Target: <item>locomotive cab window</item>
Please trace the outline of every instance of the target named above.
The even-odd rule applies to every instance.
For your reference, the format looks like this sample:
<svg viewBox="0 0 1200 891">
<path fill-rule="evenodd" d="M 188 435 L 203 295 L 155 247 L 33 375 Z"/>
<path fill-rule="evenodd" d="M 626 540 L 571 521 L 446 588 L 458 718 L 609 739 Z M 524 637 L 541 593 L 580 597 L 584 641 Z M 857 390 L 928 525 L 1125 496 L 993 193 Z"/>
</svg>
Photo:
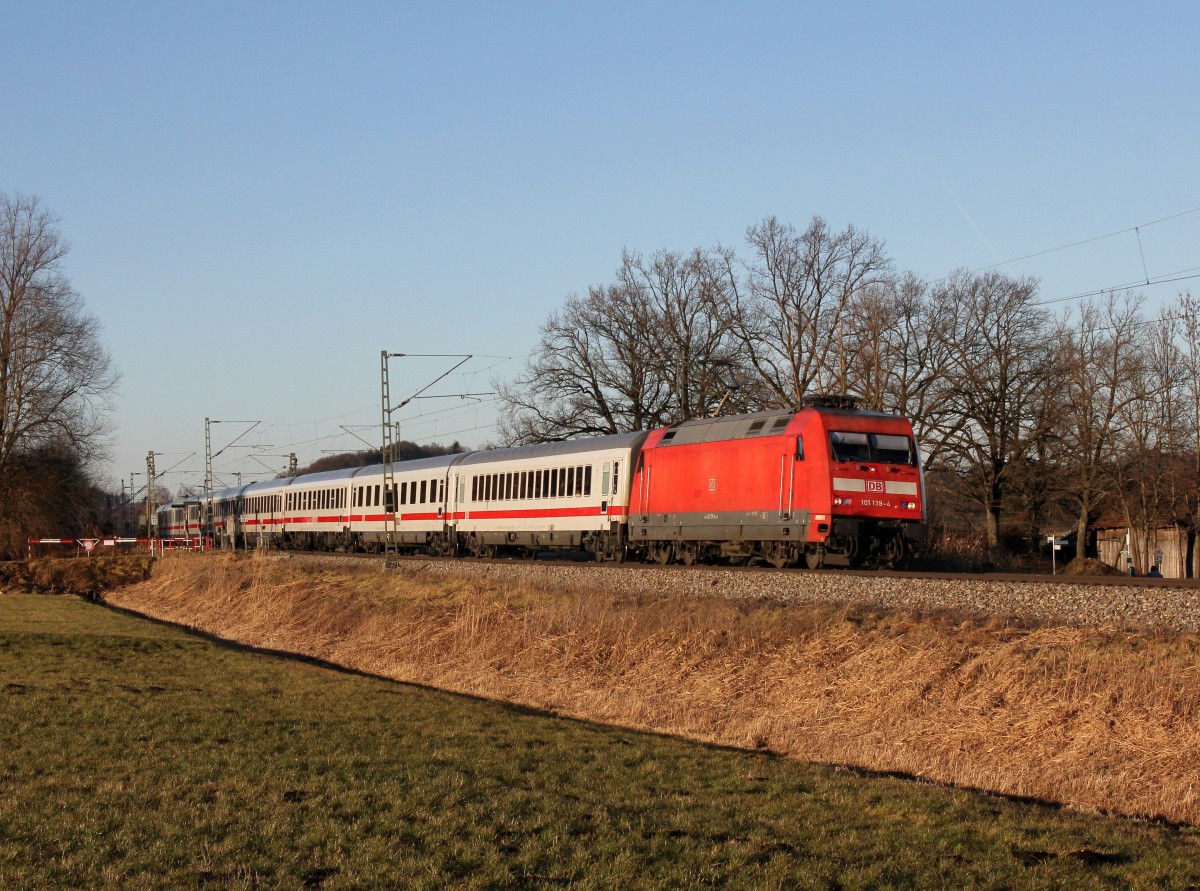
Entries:
<svg viewBox="0 0 1200 891">
<path fill-rule="evenodd" d="M 871 456 L 867 434 L 855 432 L 842 432 L 834 431 L 829 434 L 834 460 L 838 462 L 871 461 Z"/>
<path fill-rule="evenodd" d="M 915 450 L 911 439 L 906 436 L 890 434 L 871 434 L 835 431 L 830 433 L 830 439 L 834 460 L 840 462 L 867 461 L 881 463 L 905 465 L 915 465 Z"/>
<path fill-rule="evenodd" d="M 882 434 L 870 434 L 870 442 L 875 459 L 882 463 L 909 465 L 915 464 L 912 440 L 906 436 Z"/>
</svg>

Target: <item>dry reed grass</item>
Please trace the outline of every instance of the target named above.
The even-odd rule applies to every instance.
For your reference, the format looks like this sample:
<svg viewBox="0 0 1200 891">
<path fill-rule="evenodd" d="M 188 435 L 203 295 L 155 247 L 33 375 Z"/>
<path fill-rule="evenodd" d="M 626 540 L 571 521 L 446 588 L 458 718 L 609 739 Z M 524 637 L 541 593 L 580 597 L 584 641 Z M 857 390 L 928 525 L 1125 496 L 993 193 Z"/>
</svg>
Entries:
<svg viewBox="0 0 1200 891">
<path fill-rule="evenodd" d="M 767 748 L 790 757 L 914 775 L 935 781 L 1058 802 L 1075 808 L 1200 824 L 1200 642 L 1195 635 L 1165 636 L 1062 626 L 1026 627 L 950 615 L 934 616 L 687 597 L 639 598 L 601 591 L 568 591 L 380 571 L 377 567 L 312 569 L 260 558 L 180 558 L 160 561 L 151 580 L 105 596 L 114 604 L 256 646 L 300 653 L 379 675 L 600 721 L 736 746 Z"/>
</svg>

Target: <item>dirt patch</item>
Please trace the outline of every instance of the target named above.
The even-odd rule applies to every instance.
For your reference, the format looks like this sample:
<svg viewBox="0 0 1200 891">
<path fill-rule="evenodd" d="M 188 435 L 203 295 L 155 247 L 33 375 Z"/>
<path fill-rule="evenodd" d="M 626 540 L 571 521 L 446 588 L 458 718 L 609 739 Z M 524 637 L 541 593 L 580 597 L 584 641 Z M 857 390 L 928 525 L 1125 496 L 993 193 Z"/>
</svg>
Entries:
<svg viewBox="0 0 1200 891">
<path fill-rule="evenodd" d="M 1063 575 L 1088 577 L 1099 576 L 1119 576 L 1124 575 L 1119 570 L 1100 560 L 1088 557 L 1082 558 L 1077 557 L 1058 571 Z"/>
</svg>

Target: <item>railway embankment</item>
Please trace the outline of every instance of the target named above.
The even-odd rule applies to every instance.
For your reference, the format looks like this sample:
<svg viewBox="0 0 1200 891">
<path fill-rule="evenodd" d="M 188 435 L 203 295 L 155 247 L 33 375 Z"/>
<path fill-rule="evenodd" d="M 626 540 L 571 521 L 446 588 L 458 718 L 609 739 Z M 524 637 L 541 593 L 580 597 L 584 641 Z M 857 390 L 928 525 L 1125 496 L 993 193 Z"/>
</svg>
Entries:
<svg viewBox="0 0 1200 891">
<path fill-rule="evenodd" d="M 566 564 L 451 564 L 413 560 L 385 573 L 378 564 L 331 560 L 182 556 L 157 562 L 152 579 L 104 594 L 112 604 L 257 647 L 298 653 L 362 671 L 585 719 L 684 736 L 711 743 L 772 750 L 782 756 L 888 772 L 1098 811 L 1200 824 L 1200 648 L 1194 590 L 858 577 L 841 574 L 661 571 L 613 572 Z"/>
</svg>

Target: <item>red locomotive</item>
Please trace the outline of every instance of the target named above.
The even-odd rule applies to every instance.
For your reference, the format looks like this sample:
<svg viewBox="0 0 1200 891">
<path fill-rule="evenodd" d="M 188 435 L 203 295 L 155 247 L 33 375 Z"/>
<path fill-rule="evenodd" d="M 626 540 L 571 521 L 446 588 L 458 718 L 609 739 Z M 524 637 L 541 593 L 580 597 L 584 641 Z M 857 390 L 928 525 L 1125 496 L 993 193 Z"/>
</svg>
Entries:
<svg viewBox="0 0 1200 891">
<path fill-rule="evenodd" d="M 660 563 L 762 560 L 780 567 L 804 561 L 807 567 L 898 564 L 920 547 L 924 535 L 921 469 L 910 422 L 897 416 L 842 407 L 840 402 L 810 406 L 796 412 L 773 412 L 693 421 L 650 433 L 638 456 L 630 498 L 629 545 L 637 554 Z"/>
</svg>

